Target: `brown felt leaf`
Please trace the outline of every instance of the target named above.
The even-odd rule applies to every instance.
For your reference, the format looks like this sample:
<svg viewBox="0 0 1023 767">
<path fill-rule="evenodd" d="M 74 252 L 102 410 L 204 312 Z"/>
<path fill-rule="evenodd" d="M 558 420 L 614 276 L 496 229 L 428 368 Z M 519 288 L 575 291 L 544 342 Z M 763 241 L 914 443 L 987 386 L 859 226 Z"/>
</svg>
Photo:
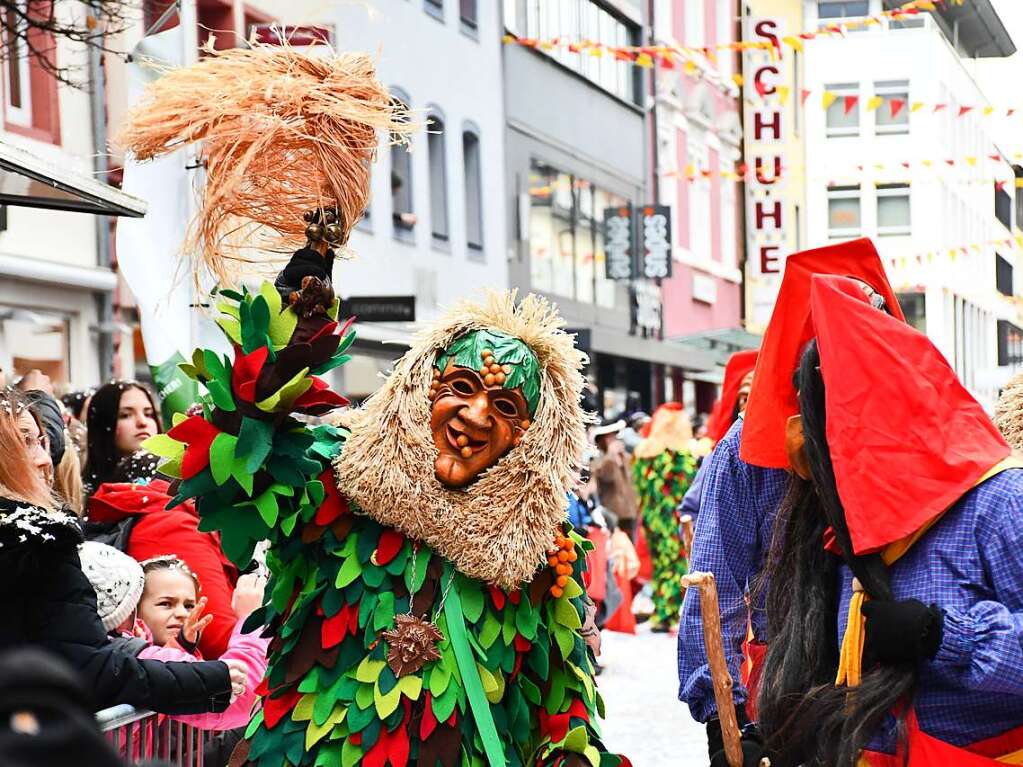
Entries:
<svg viewBox="0 0 1023 767">
<path fill-rule="evenodd" d="M 431 736 L 420 744 L 419 749 L 418 764 L 433 766 L 439 763 L 444 767 L 455 767 L 459 764 L 461 749 L 461 741 L 458 727 L 450 727 L 442 723 L 434 731 Z"/>
<path fill-rule="evenodd" d="M 227 767 L 248 767 L 249 763 L 248 758 L 251 746 L 250 742 L 246 739 L 241 739 L 234 749 L 227 764 Z"/>
</svg>

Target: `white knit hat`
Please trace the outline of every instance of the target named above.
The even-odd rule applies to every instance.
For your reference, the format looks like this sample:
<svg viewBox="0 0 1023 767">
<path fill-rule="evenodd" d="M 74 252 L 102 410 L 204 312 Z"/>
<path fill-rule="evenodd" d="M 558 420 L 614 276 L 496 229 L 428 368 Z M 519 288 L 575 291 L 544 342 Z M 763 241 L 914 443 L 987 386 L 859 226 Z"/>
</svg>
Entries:
<svg viewBox="0 0 1023 767">
<path fill-rule="evenodd" d="M 105 630 L 109 633 L 127 619 L 138 605 L 144 588 L 145 578 L 141 565 L 134 559 L 115 548 L 101 543 L 86 541 L 79 548 L 82 569 L 96 592 L 98 612 Z"/>
</svg>

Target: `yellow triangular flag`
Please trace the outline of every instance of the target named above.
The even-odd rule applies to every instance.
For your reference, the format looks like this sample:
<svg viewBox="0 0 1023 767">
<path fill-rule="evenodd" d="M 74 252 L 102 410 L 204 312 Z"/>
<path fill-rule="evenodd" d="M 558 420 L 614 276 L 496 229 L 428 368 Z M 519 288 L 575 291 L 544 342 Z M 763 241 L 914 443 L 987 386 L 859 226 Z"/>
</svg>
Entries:
<svg viewBox="0 0 1023 767">
<path fill-rule="evenodd" d="M 684 70 L 685 74 L 690 75 L 694 74 L 696 70 L 696 64 L 693 60 L 689 60 L 685 63 Z"/>
<path fill-rule="evenodd" d="M 971 166 L 975 166 L 977 162 L 977 157 L 973 156 L 968 156 L 965 158 L 967 163 Z"/>
<path fill-rule="evenodd" d="M 635 60 L 635 64 L 643 68 L 652 68 L 654 63 L 652 58 L 647 52 L 640 52 Z"/>
<path fill-rule="evenodd" d="M 883 101 L 883 97 L 879 96 L 873 96 L 868 100 L 867 105 L 867 111 L 874 111 L 880 106 Z"/>
<path fill-rule="evenodd" d="M 822 104 L 824 109 L 828 109 L 835 102 L 837 98 L 837 94 L 829 91 L 824 91 L 822 98 Z"/>
<path fill-rule="evenodd" d="M 802 52 L 804 47 L 803 46 L 803 42 L 799 38 L 790 35 L 782 37 L 782 41 L 791 47 L 798 52 Z"/>
<path fill-rule="evenodd" d="M 1015 181 L 1015 187 L 1018 188 L 1023 188 L 1023 178 L 1016 178 Z"/>
<path fill-rule="evenodd" d="M 911 112 L 916 112 L 922 108 L 923 108 L 924 104 L 923 102 L 914 102 L 911 107 Z"/>
<path fill-rule="evenodd" d="M 515 42 L 516 38 L 514 35 L 509 34 L 505 34 L 502 38 L 502 42 L 506 44 Z"/>
<path fill-rule="evenodd" d="M 988 106 L 983 111 L 984 116 L 990 116 L 993 112 L 994 111 L 994 107 Z"/>
<path fill-rule="evenodd" d="M 744 80 L 742 74 L 737 73 L 732 76 L 732 80 L 740 89 L 743 85 Z"/>
<path fill-rule="evenodd" d="M 599 45 L 594 45 L 589 48 L 589 54 L 594 57 L 603 57 L 603 47 Z"/>
<path fill-rule="evenodd" d="M 779 102 L 783 107 L 785 105 L 791 92 L 791 88 L 788 86 L 782 86 L 777 86 L 777 91 Z"/>
</svg>

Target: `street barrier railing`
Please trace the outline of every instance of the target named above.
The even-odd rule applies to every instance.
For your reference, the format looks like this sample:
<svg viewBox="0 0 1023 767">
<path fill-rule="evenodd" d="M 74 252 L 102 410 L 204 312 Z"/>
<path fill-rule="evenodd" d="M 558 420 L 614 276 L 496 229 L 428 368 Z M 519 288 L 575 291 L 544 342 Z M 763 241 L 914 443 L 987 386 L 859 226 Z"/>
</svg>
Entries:
<svg viewBox="0 0 1023 767">
<path fill-rule="evenodd" d="M 138 710 L 126 703 L 96 712 L 96 718 L 100 728 L 128 765 L 158 758 L 176 767 L 203 767 L 203 749 L 209 736 L 207 732 L 174 720 L 167 716 L 144 710 Z"/>
</svg>

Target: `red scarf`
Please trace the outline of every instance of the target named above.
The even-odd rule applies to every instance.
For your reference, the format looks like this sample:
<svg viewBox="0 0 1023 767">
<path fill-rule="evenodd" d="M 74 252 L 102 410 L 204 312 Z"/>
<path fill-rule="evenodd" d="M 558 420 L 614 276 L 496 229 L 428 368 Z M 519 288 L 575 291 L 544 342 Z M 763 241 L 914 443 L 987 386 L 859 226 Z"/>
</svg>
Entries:
<svg viewBox="0 0 1023 767">
<path fill-rule="evenodd" d="M 742 381 L 756 366 L 758 354 L 758 350 L 747 350 L 735 353 L 729 359 L 725 369 L 721 397 L 715 404 L 707 423 L 707 436 L 715 443 L 719 442 L 727 433 L 733 422 L 733 417 Z"/>
</svg>

